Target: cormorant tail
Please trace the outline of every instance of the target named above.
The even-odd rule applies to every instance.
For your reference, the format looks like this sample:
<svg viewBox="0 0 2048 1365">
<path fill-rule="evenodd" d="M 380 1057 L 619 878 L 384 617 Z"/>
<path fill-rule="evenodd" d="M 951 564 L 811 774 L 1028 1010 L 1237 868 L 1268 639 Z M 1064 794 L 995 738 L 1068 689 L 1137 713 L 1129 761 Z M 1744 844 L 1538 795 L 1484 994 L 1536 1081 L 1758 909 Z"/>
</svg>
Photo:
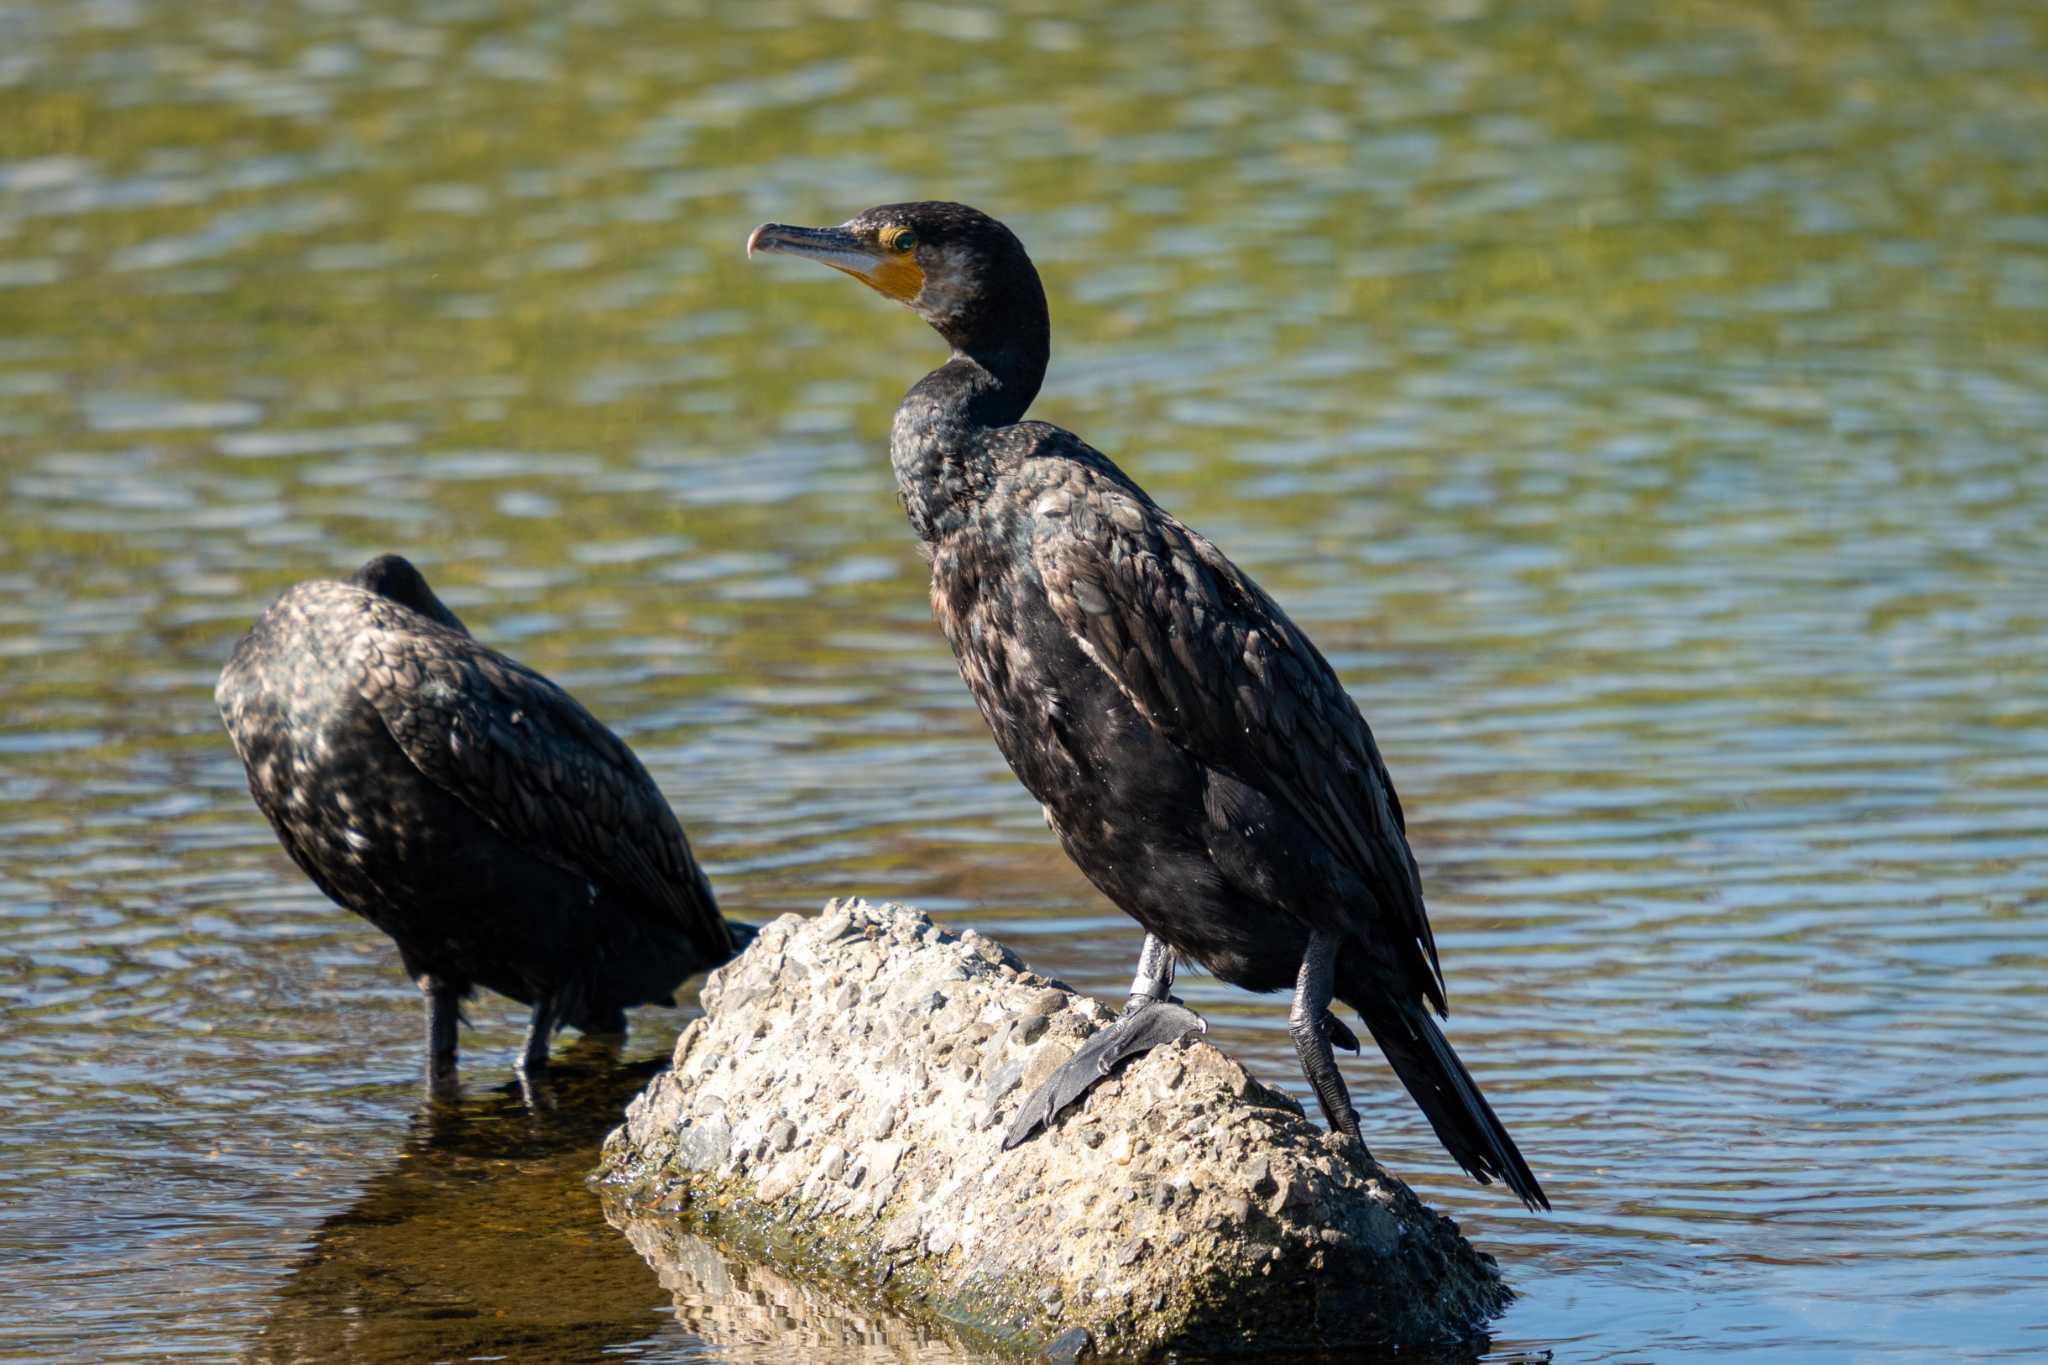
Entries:
<svg viewBox="0 0 2048 1365">
<path fill-rule="evenodd" d="M 1472 1177 L 1483 1184 L 1499 1179 L 1531 1209 L 1549 1210 L 1550 1203 L 1514 1142 L 1432 1016 L 1419 1001 L 1396 1002 L 1383 998 L 1358 1012 L 1396 1074 L 1425 1115 L 1444 1147 Z"/>
</svg>

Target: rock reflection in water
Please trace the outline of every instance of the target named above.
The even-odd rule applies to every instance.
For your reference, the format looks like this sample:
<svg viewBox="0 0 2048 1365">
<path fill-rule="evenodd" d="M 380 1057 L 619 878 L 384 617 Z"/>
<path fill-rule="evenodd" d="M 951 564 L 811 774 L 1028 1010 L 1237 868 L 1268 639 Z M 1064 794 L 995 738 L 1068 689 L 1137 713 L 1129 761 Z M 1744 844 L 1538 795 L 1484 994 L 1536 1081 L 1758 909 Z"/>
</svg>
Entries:
<svg viewBox="0 0 2048 1365">
<path fill-rule="evenodd" d="M 716 1360 L 734 1365 L 786 1365 L 791 1361 L 830 1361 L 837 1365 L 881 1365 L 898 1362 L 934 1365 L 985 1360 L 934 1328 L 894 1314 L 877 1304 L 857 1302 L 850 1287 L 840 1297 L 821 1287 L 787 1277 L 774 1269 L 729 1257 L 714 1243 L 679 1231 L 672 1221 L 633 1217 L 608 1205 L 607 1214 L 646 1260 L 674 1299 L 674 1318 L 687 1334 L 710 1344 Z M 1259 1356 L 1304 1365 L 1476 1365 L 1491 1344 L 1484 1338 L 1392 1353 L 1370 1350 Z M 1550 1365 L 1549 1352 L 1494 1357 L 1498 1365 Z M 1251 1359 L 1244 1355 L 1217 1357 L 1176 1352 L 1173 1358 L 1183 1365 Z"/>
<path fill-rule="evenodd" d="M 944 1362 L 977 1359 L 936 1330 L 872 1305 L 857 1306 L 765 1266 L 727 1258 L 714 1244 L 656 1221 L 618 1216 L 617 1225 L 673 1297 L 676 1321 L 689 1333 L 717 1345 L 717 1358 L 735 1365 L 781 1365 L 793 1359 L 827 1359 L 837 1362 Z"/>
</svg>

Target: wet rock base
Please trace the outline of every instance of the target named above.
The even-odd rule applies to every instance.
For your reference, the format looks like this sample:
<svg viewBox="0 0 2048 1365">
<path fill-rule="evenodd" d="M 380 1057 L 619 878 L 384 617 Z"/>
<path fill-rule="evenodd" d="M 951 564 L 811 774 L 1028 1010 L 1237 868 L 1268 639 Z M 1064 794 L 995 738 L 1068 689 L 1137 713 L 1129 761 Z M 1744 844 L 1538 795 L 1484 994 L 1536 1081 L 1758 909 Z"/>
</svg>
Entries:
<svg viewBox="0 0 2048 1365">
<path fill-rule="evenodd" d="M 1027 969 L 1012 951 L 973 932 L 951 933 L 910 908 L 835 900 L 814 920 L 785 915 L 703 987 L 706 1014 L 678 1038 L 672 1070 L 654 1079 L 607 1141 L 598 1177 L 610 1217 L 657 1263 L 663 1246 L 699 1236 L 860 1305 L 928 1324 L 974 1348 L 1040 1356 L 1154 1357 L 1164 1353 L 1307 1350 L 1366 1345 L 1405 1347 L 1469 1338 L 1512 1297 L 1492 1262 L 1350 1142 L 1324 1134 L 1291 1099 L 1267 1088 L 1197 1037 L 1138 1057 L 1031 1141 L 1002 1153 L 1001 1136 L 1018 1103 L 1112 1013 Z"/>
</svg>

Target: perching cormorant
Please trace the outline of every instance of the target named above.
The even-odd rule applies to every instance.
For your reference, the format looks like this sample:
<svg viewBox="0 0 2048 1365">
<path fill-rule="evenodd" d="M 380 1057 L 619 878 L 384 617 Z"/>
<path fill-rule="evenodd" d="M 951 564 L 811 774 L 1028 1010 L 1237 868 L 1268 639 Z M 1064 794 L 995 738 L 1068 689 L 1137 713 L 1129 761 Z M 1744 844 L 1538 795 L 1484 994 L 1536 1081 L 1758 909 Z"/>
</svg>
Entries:
<svg viewBox="0 0 2048 1365">
<path fill-rule="evenodd" d="M 1020 241 L 1003 224 L 959 203 L 921 202 L 878 206 L 834 229 L 762 225 L 747 246 L 821 261 L 908 305 L 951 345 L 951 358 L 912 387 L 895 413 L 890 450 L 900 498 L 932 561 L 931 602 L 968 685 L 1005 756 L 1082 872 L 1148 934 L 1125 1012 L 1024 1103 L 1004 1145 L 1021 1143 L 1121 1059 L 1202 1025 L 1169 997 L 1176 958 L 1206 965 L 1218 978 L 1258 992 L 1294 986 L 1290 1033 L 1329 1124 L 1358 1140 L 1359 1126 L 1331 1048 L 1358 1044 L 1328 1008 L 1338 999 L 1356 1011 L 1452 1156 L 1482 1184 L 1498 1177 L 1530 1207 L 1549 1207 L 1536 1178 L 1431 1016 L 1446 1009 L 1440 968 L 1399 803 L 1369 729 L 1325 658 L 1249 575 L 1160 507 L 1112 461 L 1064 429 L 1022 418 L 1040 387 L 1049 355 L 1049 318 L 1041 282 Z"/>
<path fill-rule="evenodd" d="M 627 1006 L 666 1002 L 686 979 L 728 960 L 752 931 L 724 920 L 673 812 L 632 751 L 555 683 L 476 641 L 406 559 L 385 554 L 362 566 L 348 582 L 312 581 L 294 586 L 262 614 L 237 645 L 216 686 L 216 704 L 248 774 L 251 793 L 293 859 L 331 899 L 366 918 L 396 941 L 405 970 L 426 995 L 429 1073 L 442 1080 L 454 1072 L 459 1002 L 480 985 L 532 1007 L 520 1070 L 545 1066 L 551 1034 L 565 1024 L 592 1033 L 622 1033 Z"/>
</svg>

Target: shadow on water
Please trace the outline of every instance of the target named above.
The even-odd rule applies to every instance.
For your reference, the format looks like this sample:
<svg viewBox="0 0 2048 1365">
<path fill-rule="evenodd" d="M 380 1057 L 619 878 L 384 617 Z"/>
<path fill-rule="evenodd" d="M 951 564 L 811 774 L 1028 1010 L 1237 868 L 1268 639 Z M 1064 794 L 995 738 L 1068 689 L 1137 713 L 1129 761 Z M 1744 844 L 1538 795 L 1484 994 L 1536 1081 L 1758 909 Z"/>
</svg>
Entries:
<svg viewBox="0 0 2048 1365">
<path fill-rule="evenodd" d="M 509 1356 L 528 1361 L 583 1360 L 603 1349 L 645 1339 L 658 1328 L 662 1294 L 644 1262 L 604 1221 L 584 1181 L 598 1147 L 626 1104 L 661 1066 L 659 1060 L 621 1064 L 602 1044 L 582 1039 L 563 1051 L 551 1074 L 534 1087 L 531 1104 L 515 1085 L 469 1091 L 454 1099 L 423 1102 L 396 1160 L 374 1177 L 352 1205 L 324 1220 L 294 1265 L 248 1354 L 250 1361 L 413 1361 Z"/>
</svg>

